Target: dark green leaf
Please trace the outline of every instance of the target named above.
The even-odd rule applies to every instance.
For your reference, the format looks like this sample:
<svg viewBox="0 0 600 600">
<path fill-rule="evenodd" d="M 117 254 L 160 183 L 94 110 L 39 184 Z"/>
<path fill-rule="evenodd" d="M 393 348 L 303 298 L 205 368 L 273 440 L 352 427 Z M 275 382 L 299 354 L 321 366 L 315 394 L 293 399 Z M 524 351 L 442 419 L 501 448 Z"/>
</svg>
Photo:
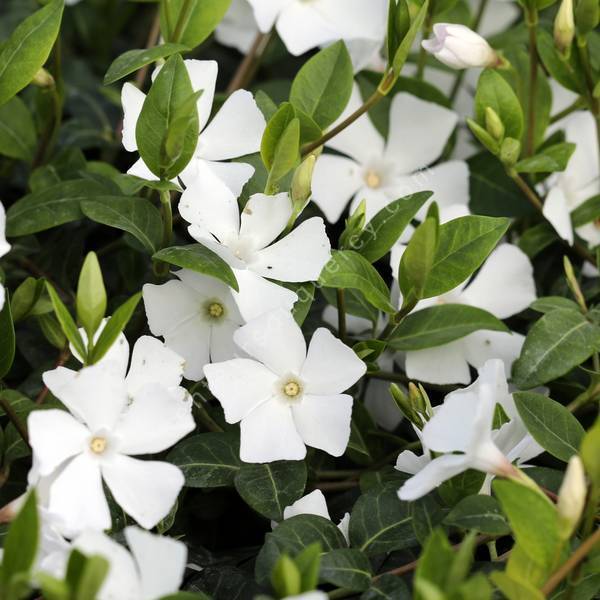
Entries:
<svg viewBox="0 0 600 600">
<path fill-rule="evenodd" d="M 574 210 L 571 214 L 574 227 L 579 227 L 588 223 L 596 221 L 600 218 L 600 193 L 588 199 Z"/>
<path fill-rule="evenodd" d="M 473 495 L 462 499 L 450 512 L 445 519 L 446 524 L 466 530 L 475 530 L 482 533 L 492 535 L 505 535 L 509 533 L 510 529 L 496 499 L 491 496 L 483 495 Z"/>
<path fill-rule="evenodd" d="M 320 577 L 322 581 L 328 583 L 354 591 L 362 591 L 367 589 L 371 582 L 371 567 L 367 557 L 362 551 L 355 549 L 343 548 L 341 549 L 333 550 L 323 555 L 321 560 Z"/>
<path fill-rule="evenodd" d="M 46 282 L 46 288 L 50 297 L 54 310 L 56 316 L 66 337 L 73 346 L 79 355 L 84 358 L 88 355 L 80 333 L 73 318 L 53 287 L 50 283 Z"/>
<path fill-rule="evenodd" d="M 4 378 L 11 369 L 15 355 L 15 334 L 13 321 L 11 313 L 11 304 L 7 292 L 5 291 L 4 305 L 0 313 L 0 379 Z"/>
<path fill-rule="evenodd" d="M 0 107 L 0 154 L 12 158 L 28 161 L 32 160 L 35 153 L 37 142 L 37 135 L 33 118 L 28 108 L 22 100 L 18 97 L 14 97 Z"/>
</svg>

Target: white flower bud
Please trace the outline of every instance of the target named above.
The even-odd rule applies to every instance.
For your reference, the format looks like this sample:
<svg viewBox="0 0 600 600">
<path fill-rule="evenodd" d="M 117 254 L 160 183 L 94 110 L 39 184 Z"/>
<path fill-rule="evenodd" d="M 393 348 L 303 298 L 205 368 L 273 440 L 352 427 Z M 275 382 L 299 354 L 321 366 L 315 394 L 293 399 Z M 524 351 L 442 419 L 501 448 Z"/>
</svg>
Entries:
<svg viewBox="0 0 600 600">
<path fill-rule="evenodd" d="M 579 456 L 573 455 L 569 461 L 565 475 L 558 494 L 557 510 L 564 524 L 564 533 L 565 537 L 570 537 L 579 521 L 586 502 L 587 488 L 583 464 Z"/>
<path fill-rule="evenodd" d="M 554 40 L 557 48 L 563 53 L 568 52 L 574 39 L 575 31 L 573 0 L 562 0 L 560 7 L 554 22 Z"/>
<path fill-rule="evenodd" d="M 437 58 L 441 62 L 452 68 L 459 69 L 471 67 L 491 67 L 499 65 L 501 61 L 499 57 L 484 38 L 464 25 L 443 23 L 436 23 L 433 28 L 433 37 L 427 40 L 422 41 L 422 47 Z"/>
</svg>

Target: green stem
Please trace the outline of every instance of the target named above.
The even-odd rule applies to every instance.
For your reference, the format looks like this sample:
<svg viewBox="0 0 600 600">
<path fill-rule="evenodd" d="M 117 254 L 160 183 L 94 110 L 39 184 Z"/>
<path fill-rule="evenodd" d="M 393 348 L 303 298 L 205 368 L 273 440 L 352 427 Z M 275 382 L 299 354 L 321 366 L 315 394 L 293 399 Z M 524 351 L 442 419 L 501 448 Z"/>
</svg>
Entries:
<svg viewBox="0 0 600 600">
<path fill-rule="evenodd" d="M 337 289 L 337 298 L 338 320 L 338 333 L 340 340 L 345 341 L 347 333 L 346 320 L 346 316 L 345 297 L 344 290 L 340 288 L 341 289 Z"/>
<path fill-rule="evenodd" d="M 27 429 L 17 414 L 16 414 L 8 400 L 0 394 L 0 405 L 5 412 L 10 421 L 12 422 L 15 428 L 25 443 L 29 448 L 31 447 L 29 442 Z"/>
<path fill-rule="evenodd" d="M 530 8 L 526 10 L 526 19 L 529 35 L 529 66 L 530 70 L 529 93 L 528 118 L 526 145 L 525 151 L 527 156 L 533 155 L 535 150 L 536 105 L 538 82 L 538 66 L 537 43 L 537 36 L 538 14 L 536 8 Z"/>
<path fill-rule="evenodd" d="M 226 90 L 229 95 L 239 89 L 246 88 L 252 81 L 260 65 L 261 60 L 273 36 L 273 31 L 266 33 L 258 33 L 250 49 L 247 54 L 241 62 L 238 67 Z"/>
<path fill-rule="evenodd" d="M 173 228 L 173 220 L 171 198 L 170 191 L 161 191 L 160 193 L 161 209 L 163 221 L 163 227 L 162 248 L 168 247 L 171 243 Z"/>
<path fill-rule="evenodd" d="M 433 24 L 435 9 L 435 0 L 431 0 L 423 26 L 423 39 L 426 39 L 430 37 L 433 28 Z M 427 52 L 423 46 L 420 46 L 417 62 L 417 66 L 416 79 L 423 80 L 425 69 L 427 58 Z"/>
<path fill-rule="evenodd" d="M 170 41 L 173 43 L 179 43 L 180 39 L 183 34 L 184 30 L 188 23 L 191 12 L 194 5 L 194 0 L 185 0 L 180 10 L 176 24 L 175 29 L 173 33 Z"/>
<path fill-rule="evenodd" d="M 553 124 L 569 115 L 570 114 L 582 108 L 585 104 L 585 99 L 581 98 L 576 99 L 573 103 L 561 111 L 552 116 L 550 120 L 550 124 Z"/>
</svg>

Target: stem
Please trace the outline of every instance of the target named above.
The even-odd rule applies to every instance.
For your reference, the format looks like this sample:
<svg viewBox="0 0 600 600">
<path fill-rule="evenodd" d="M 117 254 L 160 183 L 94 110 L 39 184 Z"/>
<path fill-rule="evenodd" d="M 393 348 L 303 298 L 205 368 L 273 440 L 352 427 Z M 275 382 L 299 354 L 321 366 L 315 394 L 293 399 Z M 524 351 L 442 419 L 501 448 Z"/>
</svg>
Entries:
<svg viewBox="0 0 600 600">
<path fill-rule="evenodd" d="M 146 46 L 147 49 L 154 47 L 158 42 L 160 38 L 160 11 L 158 7 L 147 39 Z M 146 64 L 137 72 L 135 80 L 135 86 L 142 90 L 150 65 L 151 64 Z"/>
<path fill-rule="evenodd" d="M 183 5 L 179 13 L 175 28 L 170 41 L 173 43 L 179 43 L 185 27 L 186 27 L 189 21 L 190 14 L 194 4 L 193 0 L 184 0 Z"/>
<path fill-rule="evenodd" d="M 530 74 L 528 116 L 528 120 L 526 144 L 526 156 L 530 156 L 534 154 L 535 148 L 535 132 L 536 104 L 538 81 L 537 31 L 538 15 L 536 8 L 529 8 L 526 12 L 526 19 L 529 35 L 529 59 Z"/>
<path fill-rule="evenodd" d="M 28 434 L 27 430 L 25 426 L 21 420 L 15 412 L 9 402 L 0 394 L 0 405 L 3 409 L 11 422 L 12 422 L 20 436 L 28 447 L 31 448 L 28 438 Z"/>
<path fill-rule="evenodd" d="M 337 289 L 337 298 L 338 320 L 338 332 L 340 340 L 344 341 L 347 335 L 346 320 L 345 297 L 343 289 Z"/>
<path fill-rule="evenodd" d="M 435 0 L 431 0 L 423 26 L 423 39 L 429 38 L 431 34 L 433 26 L 433 18 L 435 10 Z M 427 60 L 427 51 L 420 44 L 417 66 L 416 79 L 422 80 L 424 76 L 426 62 Z"/>
<path fill-rule="evenodd" d="M 271 31 L 267 33 L 259 33 L 256 37 L 251 47 L 246 55 L 239 65 L 226 90 L 228 95 L 239 89 L 243 89 L 249 85 L 257 71 L 263 56 L 272 38 L 273 33 Z"/>
<path fill-rule="evenodd" d="M 224 431 L 212 418 L 204 406 L 202 400 L 195 402 L 194 401 L 194 405 L 198 419 L 205 427 L 208 431 L 213 432 L 222 432 Z"/>
<path fill-rule="evenodd" d="M 565 562 L 548 580 L 541 590 L 546 596 L 550 595 L 556 588 L 569 574 L 589 553 L 600 541 L 600 528 L 598 528 L 593 535 L 589 536 Z"/>
<path fill-rule="evenodd" d="M 362 471 L 360 470 L 336 470 L 332 471 L 324 470 L 322 471 L 320 470 L 315 472 L 318 479 L 340 479 L 355 478 L 359 477 Z"/>
<path fill-rule="evenodd" d="M 553 124 L 579 109 L 584 107 L 585 103 L 584 99 L 580 97 L 580 98 L 576 99 L 573 103 L 561 111 L 552 116 L 550 120 L 550 124 Z"/>
<path fill-rule="evenodd" d="M 66 349 L 62 350 L 56 362 L 55 367 L 56 368 L 63 366 L 69 358 L 71 354 L 69 348 L 64 348 Z M 36 398 L 35 403 L 41 405 L 44 401 L 48 394 L 49 390 L 47 386 L 44 386 Z"/>
<path fill-rule="evenodd" d="M 171 195 L 169 190 L 160 192 L 161 209 L 163 220 L 163 230 L 162 247 L 164 248 L 169 246 L 171 242 L 173 229 L 173 220 L 171 200 Z"/>
<path fill-rule="evenodd" d="M 326 482 L 319 482 L 315 483 L 313 487 L 316 489 L 319 489 L 323 491 L 343 491 L 357 487 L 359 484 L 358 480 L 353 479 L 353 480 L 344 481 Z"/>
</svg>

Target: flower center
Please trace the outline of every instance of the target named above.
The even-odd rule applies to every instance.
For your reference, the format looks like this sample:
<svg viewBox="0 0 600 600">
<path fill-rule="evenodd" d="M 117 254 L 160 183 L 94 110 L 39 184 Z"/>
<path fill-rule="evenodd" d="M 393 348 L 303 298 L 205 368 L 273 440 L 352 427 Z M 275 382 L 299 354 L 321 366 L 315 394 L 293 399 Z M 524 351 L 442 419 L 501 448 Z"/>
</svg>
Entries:
<svg viewBox="0 0 600 600">
<path fill-rule="evenodd" d="M 296 398 L 301 392 L 301 388 L 298 382 L 291 380 L 286 383 L 283 388 L 284 394 L 290 398 Z"/>
<path fill-rule="evenodd" d="M 101 454 L 105 451 L 107 446 L 107 442 L 106 438 L 100 436 L 96 436 L 91 439 L 90 444 L 90 448 L 93 453 L 97 454 Z"/>
<path fill-rule="evenodd" d="M 218 302 L 212 302 L 208 304 L 206 311 L 209 317 L 213 319 L 218 319 L 222 317 L 224 313 L 224 308 L 222 304 Z"/>
<path fill-rule="evenodd" d="M 376 171 L 371 169 L 367 171 L 365 178 L 366 183 L 368 187 L 373 188 L 371 189 L 379 188 L 381 184 L 381 176 Z"/>
</svg>

